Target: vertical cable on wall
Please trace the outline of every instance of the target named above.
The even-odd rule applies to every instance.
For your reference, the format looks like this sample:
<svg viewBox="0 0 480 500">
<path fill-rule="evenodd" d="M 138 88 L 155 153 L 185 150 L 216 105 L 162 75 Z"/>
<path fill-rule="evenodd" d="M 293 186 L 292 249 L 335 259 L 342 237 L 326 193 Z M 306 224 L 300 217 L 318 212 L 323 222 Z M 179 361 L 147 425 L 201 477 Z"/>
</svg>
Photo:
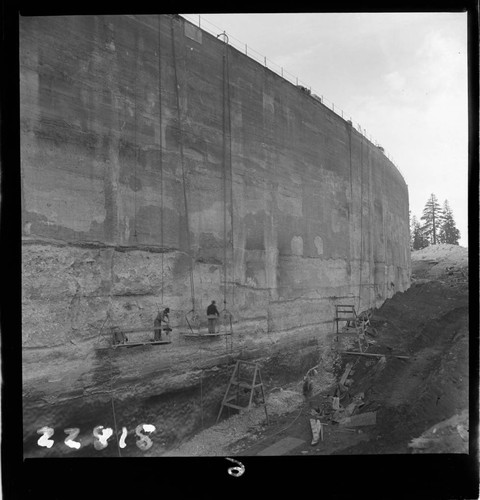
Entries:
<svg viewBox="0 0 480 500">
<path fill-rule="evenodd" d="M 112 412 L 114 420 L 115 435 L 116 437 L 117 449 L 119 457 L 122 457 L 120 448 L 119 444 L 118 435 L 118 429 L 117 425 L 115 408 L 113 394 L 111 394 L 111 398 Z"/>
<path fill-rule="evenodd" d="M 119 443 L 118 431 L 114 401 L 114 394 L 113 387 L 115 380 L 113 373 L 113 360 L 112 362 L 113 349 L 110 349 L 108 359 L 110 368 L 109 372 L 110 378 L 109 390 L 112 409 L 112 413 L 114 422 L 115 434 L 118 456 L 122 457 L 121 451 Z"/>
<path fill-rule="evenodd" d="M 374 251 L 373 234 L 374 220 L 375 214 L 373 208 L 373 217 L 372 214 L 372 193 L 373 189 L 372 168 L 371 161 L 368 164 L 368 211 L 369 217 L 368 232 L 369 236 L 368 243 L 369 253 L 368 251 L 369 273 L 369 281 L 372 274 L 372 268 L 371 264 L 374 263 Z M 375 274 L 373 274 L 373 304 L 376 299 L 376 295 Z M 370 286 L 369 291 L 369 302 L 368 307 L 370 308 L 372 305 L 372 289 Z M 375 267 L 373 264 L 373 273 L 375 273 Z"/>
<path fill-rule="evenodd" d="M 384 298 L 387 299 L 387 258 L 386 260 L 387 251 L 386 253 L 387 242 L 385 226 L 385 213 L 386 207 L 385 184 L 385 173 L 386 165 L 383 166 L 382 179 L 382 223 L 383 229 L 384 251 Z"/>
<path fill-rule="evenodd" d="M 232 154 L 232 143 L 231 120 L 230 86 L 228 50 L 228 44 L 226 47 L 226 65 L 227 87 L 227 99 L 228 121 L 229 150 L 230 191 L 230 203 L 231 225 L 231 232 L 230 236 L 231 240 L 232 257 L 231 270 L 232 274 L 231 278 L 232 288 L 232 304 L 234 304 L 235 282 L 234 276 L 235 276 L 234 242 L 234 228 L 233 185 L 233 177 Z"/>
<path fill-rule="evenodd" d="M 230 177 L 230 236 L 229 242 L 232 250 L 231 255 L 231 280 L 232 304 L 234 304 L 234 268 L 235 264 L 234 257 L 234 241 L 233 236 L 234 232 L 233 219 L 233 183 L 232 160 L 231 108 L 230 95 L 229 60 L 228 35 L 224 32 L 216 37 L 223 36 L 225 51 L 223 58 L 223 112 L 222 116 L 223 142 L 223 184 L 224 192 L 223 196 L 224 200 L 224 254 L 223 258 L 224 264 L 224 308 L 226 315 L 223 320 L 229 323 L 231 335 L 232 331 L 232 317 L 226 308 L 227 286 L 227 210 L 228 204 L 227 197 L 227 172 Z M 233 348 L 233 341 L 230 334 L 230 351 L 232 354 Z M 228 353 L 228 335 L 225 335 L 226 349 Z M 224 328 L 228 329 L 227 323 Z"/>
<path fill-rule="evenodd" d="M 223 141 L 222 145 L 223 167 L 223 195 L 224 201 L 223 219 L 224 231 L 224 243 L 223 248 L 224 252 L 223 259 L 223 275 L 224 288 L 223 292 L 224 298 L 224 307 L 226 307 L 226 302 L 227 280 L 226 274 L 227 246 L 227 185 L 226 144 L 227 140 L 226 133 L 226 107 L 226 54 L 224 54 L 222 62 L 223 62 L 223 84 L 222 99 L 223 103 L 222 110 L 222 127 Z M 226 51 L 226 42 L 225 44 L 225 53 Z"/>
<path fill-rule="evenodd" d="M 224 268 L 223 272 L 224 276 L 224 304 L 226 304 L 227 288 L 227 214 L 228 201 L 227 200 L 227 170 L 230 177 L 230 243 L 232 250 L 232 275 L 231 279 L 232 287 L 232 303 L 234 303 L 234 251 L 233 228 L 233 184 L 232 161 L 231 113 L 230 94 L 229 66 L 228 53 L 228 36 L 223 32 L 224 37 L 225 51 L 223 58 L 223 108 L 222 124 L 223 138 L 223 173 L 224 205 Z"/>
<path fill-rule="evenodd" d="M 164 205 L 163 182 L 163 140 L 162 133 L 163 135 L 162 124 L 162 97 L 161 74 L 161 18 L 158 14 L 158 75 L 159 97 L 159 152 L 160 174 L 161 205 L 160 224 L 161 264 L 161 303 L 163 308 L 164 298 Z"/>
<path fill-rule="evenodd" d="M 137 146 L 137 90 L 136 86 L 137 82 L 137 57 L 135 57 L 135 64 L 134 87 L 134 234 L 135 240 L 137 237 L 137 209 L 136 204 L 137 182 L 137 161 L 138 157 Z"/>
<path fill-rule="evenodd" d="M 360 207 L 360 249 L 359 278 L 359 293 L 358 312 L 361 312 L 360 308 L 361 306 L 362 278 L 363 248 L 363 138 L 361 138 L 361 163 L 360 170 L 361 184 Z"/>
<path fill-rule="evenodd" d="M 348 214 L 349 222 L 352 221 L 353 231 L 349 231 L 350 237 L 350 241 L 355 238 L 355 228 L 354 209 L 353 211 L 354 203 L 353 195 L 352 164 L 352 128 L 350 125 L 347 129 L 349 139 L 349 165 L 350 187 L 350 205 Z M 350 251 L 350 259 L 352 259 L 352 255 Z M 352 282 L 351 278 L 349 282 Z M 351 249 L 351 243 L 350 246 Z M 360 296 L 360 290 L 359 293 Z"/>
<path fill-rule="evenodd" d="M 180 105 L 178 80 L 176 58 L 175 49 L 174 17 L 171 18 L 171 30 L 172 52 L 174 71 L 174 80 L 176 100 L 177 114 L 179 133 L 179 143 L 182 174 L 182 180 L 185 210 L 186 228 L 188 253 L 190 260 L 190 282 L 191 290 L 192 310 L 195 310 L 194 284 L 193 275 L 193 258 L 191 254 L 190 232 L 189 223 L 188 204 L 186 188 L 186 178 L 184 158 L 182 126 Z"/>
<path fill-rule="evenodd" d="M 350 211 L 353 216 L 353 192 L 352 171 L 352 128 L 351 124 L 348 128 L 349 136 L 349 156 L 350 176 L 350 183 L 351 209 Z"/>
</svg>

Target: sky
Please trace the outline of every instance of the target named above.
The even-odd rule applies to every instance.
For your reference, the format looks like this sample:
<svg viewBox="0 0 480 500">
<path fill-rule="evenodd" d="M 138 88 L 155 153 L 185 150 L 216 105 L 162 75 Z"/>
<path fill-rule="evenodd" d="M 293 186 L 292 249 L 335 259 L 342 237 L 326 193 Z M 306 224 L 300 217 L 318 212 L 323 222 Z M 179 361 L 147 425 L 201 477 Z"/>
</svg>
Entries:
<svg viewBox="0 0 480 500">
<path fill-rule="evenodd" d="M 402 173 L 408 185 L 411 214 L 420 218 L 429 196 L 434 192 L 441 205 L 448 200 L 461 236 L 459 244 L 468 247 L 467 203 L 468 175 L 467 23 L 467 13 L 280 13 L 276 14 L 201 14 L 201 28 L 215 34 L 226 32 L 232 45 L 245 48 L 258 60 L 267 57 L 267 65 L 282 67 L 291 80 L 297 77 L 300 83 L 343 111 L 345 118 L 352 118 L 354 125 L 360 124 L 366 135 L 382 146 Z M 198 25 L 198 14 L 185 14 L 186 18 Z"/>
</svg>

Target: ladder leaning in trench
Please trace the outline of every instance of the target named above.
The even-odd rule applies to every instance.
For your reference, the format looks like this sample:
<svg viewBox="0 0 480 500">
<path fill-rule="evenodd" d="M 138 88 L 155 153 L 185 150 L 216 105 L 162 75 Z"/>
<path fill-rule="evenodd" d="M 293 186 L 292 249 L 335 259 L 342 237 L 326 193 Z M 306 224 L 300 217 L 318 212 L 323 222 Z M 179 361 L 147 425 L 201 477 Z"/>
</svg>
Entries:
<svg viewBox="0 0 480 500">
<path fill-rule="evenodd" d="M 336 334 L 338 340 L 339 330 L 339 322 L 345 322 L 346 324 L 343 330 L 348 330 L 349 328 L 353 328 L 357 336 L 357 340 L 360 352 L 362 352 L 368 348 L 368 342 L 365 335 L 368 326 L 370 328 L 370 322 L 371 312 L 365 312 L 357 315 L 354 305 L 348 304 L 335 305 L 335 310 L 334 323 L 336 323 Z M 364 349 L 362 349 L 362 343 L 365 344 Z"/>
<path fill-rule="evenodd" d="M 241 360 L 237 360 L 235 367 L 227 387 L 217 418 L 216 423 L 218 423 L 224 407 L 237 409 L 239 410 L 252 408 L 253 398 L 255 390 L 259 390 L 262 396 L 263 401 L 258 404 L 264 406 L 266 416 L 267 424 L 269 424 L 269 421 L 264 391 L 260 368 L 257 363 L 250 362 Z M 248 391 L 250 390 L 249 400 L 247 406 L 242 406 L 238 404 L 241 389 Z M 253 367 L 253 377 L 251 381 L 241 376 L 241 365 L 248 367 Z M 236 388 L 236 392 L 231 394 L 232 387 Z M 233 399 L 236 403 L 232 403 Z"/>
</svg>

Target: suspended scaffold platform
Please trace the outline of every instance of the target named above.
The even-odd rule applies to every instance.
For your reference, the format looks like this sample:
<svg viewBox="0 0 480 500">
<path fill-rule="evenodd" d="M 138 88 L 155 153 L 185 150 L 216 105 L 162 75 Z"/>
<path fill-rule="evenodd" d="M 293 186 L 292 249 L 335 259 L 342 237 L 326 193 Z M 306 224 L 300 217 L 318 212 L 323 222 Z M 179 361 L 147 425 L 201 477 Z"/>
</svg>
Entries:
<svg viewBox="0 0 480 500">
<path fill-rule="evenodd" d="M 107 347 L 100 347 L 97 349 L 112 349 L 134 347 L 149 345 L 153 345 L 154 346 L 171 344 L 171 341 L 168 337 L 167 329 L 164 328 L 163 330 L 169 340 L 161 340 L 149 339 L 138 341 L 129 340 L 126 334 L 149 333 L 154 335 L 154 328 L 148 329 L 144 327 L 136 328 L 121 329 L 117 326 L 109 328 L 111 336 L 111 345 Z"/>
<path fill-rule="evenodd" d="M 230 332 L 224 333 L 218 332 L 220 333 L 187 333 L 183 334 L 184 339 L 185 338 L 192 338 L 190 339 L 197 338 L 213 338 L 227 336 L 231 335 L 231 333 Z"/>
<path fill-rule="evenodd" d="M 171 344 L 171 340 L 161 340 L 159 341 L 147 341 L 139 342 L 125 341 L 127 342 L 112 345 L 113 348 L 130 347 L 142 346 L 149 345 L 158 345 Z"/>
<path fill-rule="evenodd" d="M 212 339 L 220 337 L 231 336 L 233 332 L 232 320 L 233 316 L 227 309 L 223 309 L 217 318 L 207 317 L 210 319 L 216 319 L 217 321 L 214 327 L 214 332 L 201 328 L 199 315 L 193 310 L 186 314 L 185 319 L 190 331 L 186 333 L 182 333 L 182 336 L 187 339 Z"/>
</svg>

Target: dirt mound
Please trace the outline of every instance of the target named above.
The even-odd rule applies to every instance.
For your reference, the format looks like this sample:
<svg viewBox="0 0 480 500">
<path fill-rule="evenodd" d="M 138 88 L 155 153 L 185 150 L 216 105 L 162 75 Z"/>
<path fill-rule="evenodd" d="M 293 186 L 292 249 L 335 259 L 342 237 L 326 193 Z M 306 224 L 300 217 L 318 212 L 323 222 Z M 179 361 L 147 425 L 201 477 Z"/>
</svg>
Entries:
<svg viewBox="0 0 480 500">
<path fill-rule="evenodd" d="M 413 453 L 468 453 L 469 426 L 468 421 L 468 411 L 464 410 L 463 412 L 441 422 L 436 424 L 426 431 L 419 437 L 412 440 L 408 446 L 413 449 Z"/>
<path fill-rule="evenodd" d="M 374 313 L 372 320 L 377 332 L 376 344 L 372 345 L 368 352 L 409 355 L 406 361 L 387 356 L 386 365 L 379 374 L 374 372 L 376 361 L 358 360 L 353 391 L 364 390 L 368 411 L 377 410 L 377 424 L 369 433 L 370 440 L 340 452 L 349 454 L 406 453 L 418 452 L 438 453 L 447 452 L 454 453 L 465 452 L 465 442 L 455 426 L 438 424 L 462 413 L 468 408 L 468 290 L 437 281 L 415 284 L 406 292 L 397 294 Z M 462 417 L 460 430 L 468 429 L 468 420 Z M 419 443 L 417 448 L 408 446 L 408 442 Z M 432 432 L 436 428 L 443 429 L 439 434 Z"/>
<path fill-rule="evenodd" d="M 431 245 L 421 250 L 411 252 L 412 272 L 412 281 L 420 279 L 439 279 L 443 277 L 463 278 L 467 279 L 468 269 L 468 249 L 457 245 L 443 244 L 438 245 Z"/>
<path fill-rule="evenodd" d="M 411 257 L 412 261 L 417 260 L 434 259 L 443 260 L 447 259 L 460 265 L 468 263 L 468 249 L 459 245 L 443 244 L 439 244 L 437 245 L 430 245 L 423 249 L 412 252 Z"/>
</svg>

